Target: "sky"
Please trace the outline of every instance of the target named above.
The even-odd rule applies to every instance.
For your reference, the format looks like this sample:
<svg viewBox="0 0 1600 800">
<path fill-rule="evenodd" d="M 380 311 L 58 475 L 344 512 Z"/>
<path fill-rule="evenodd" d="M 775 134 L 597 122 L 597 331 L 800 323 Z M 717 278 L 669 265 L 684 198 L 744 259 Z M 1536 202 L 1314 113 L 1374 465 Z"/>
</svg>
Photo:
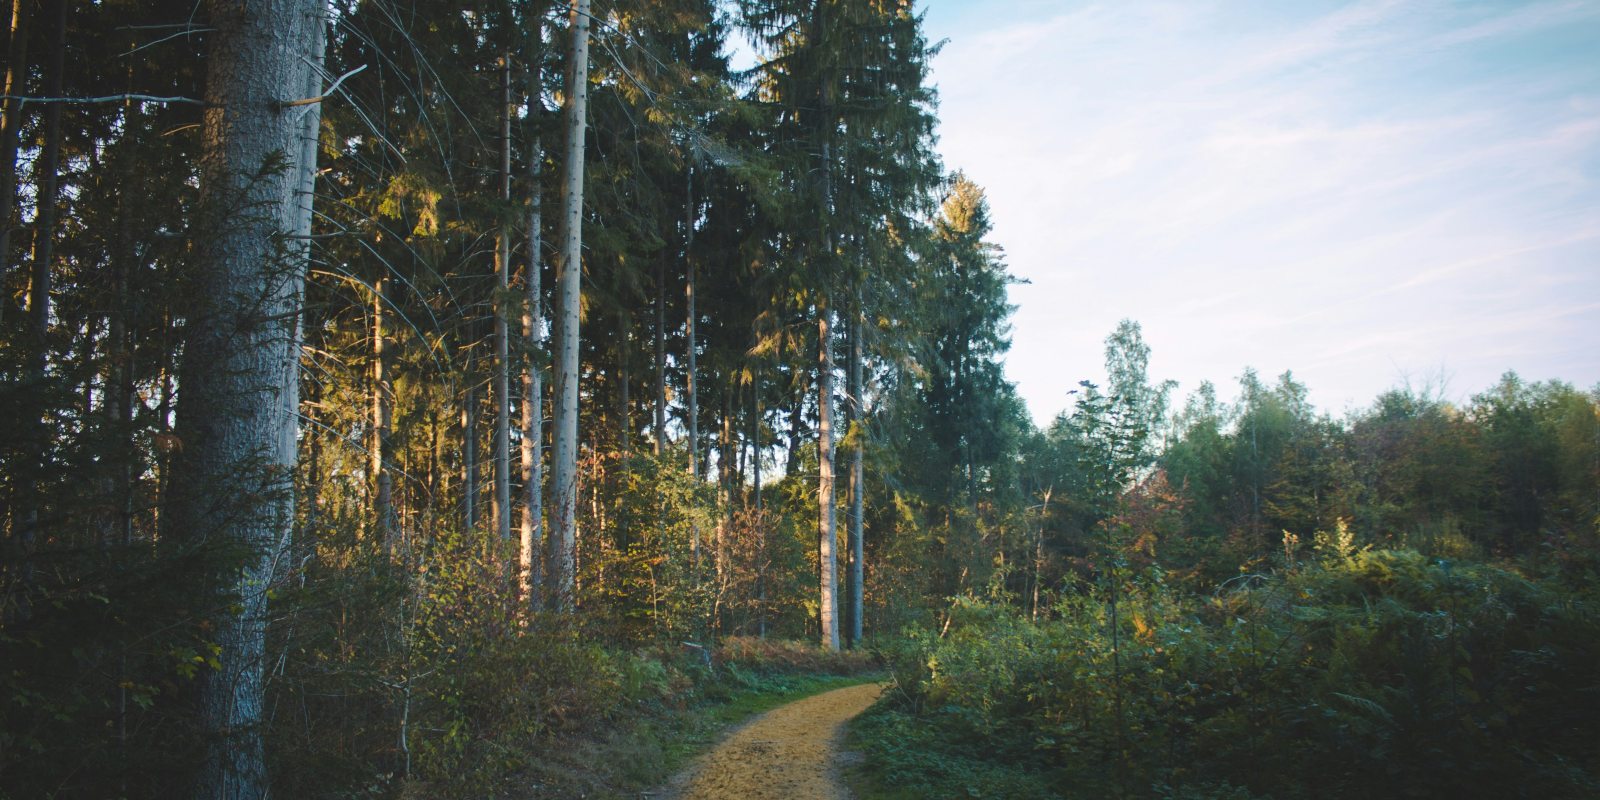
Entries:
<svg viewBox="0 0 1600 800">
<path fill-rule="evenodd" d="M 1247 365 L 1269 380 L 1290 369 L 1319 408 L 1337 415 L 1369 404 L 1380 392 L 1408 382 L 1462 404 L 1512 369 L 1528 380 L 1561 379 L 1587 389 L 1600 383 L 1600 2 L 1565 0 L 1526 3 L 1285 1 L 1051 2 L 1043 0 L 922 0 L 927 36 L 946 43 L 933 65 L 940 96 L 940 150 L 949 169 L 961 169 L 987 190 L 998 243 L 1018 283 L 1007 373 L 1040 423 L 1067 407 L 1078 380 L 1102 380 L 1103 340 L 1123 317 L 1139 321 L 1151 350 L 1151 376 L 1179 381 L 1177 401 L 1207 379 L 1228 399 Z"/>
</svg>

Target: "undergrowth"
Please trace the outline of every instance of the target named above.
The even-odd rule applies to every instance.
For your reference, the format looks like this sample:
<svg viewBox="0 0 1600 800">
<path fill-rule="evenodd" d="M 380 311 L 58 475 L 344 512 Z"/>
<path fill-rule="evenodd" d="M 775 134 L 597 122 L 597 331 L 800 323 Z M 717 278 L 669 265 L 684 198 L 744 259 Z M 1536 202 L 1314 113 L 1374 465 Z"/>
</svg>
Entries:
<svg viewBox="0 0 1600 800">
<path fill-rule="evenodd" d="M 957 601 L 944 631 L 917 632 L 890 656 L 896 689 L 854 725 L 854 742 L 867 758 L 855 777 L 864 797 L 875 798 L 1283 798 L 1519 797 L 1582 798 L 1600 796 L 1600 609 L 1593 584 L 1530 579 L 1507 567 L 1445 562 L 1408 551 L 1343 552 L 1283 572 L 1233 581 L 1214 594 L 1194 595 L 1166 585 L 1159 569 L 1136 574 L 1116 587 L 1119 607 L 1113 627 L 1109 585 L 1096 585 L 1059 603 L 1051 618 L 1034 623 L 1003 603 Z"/>
</svg>

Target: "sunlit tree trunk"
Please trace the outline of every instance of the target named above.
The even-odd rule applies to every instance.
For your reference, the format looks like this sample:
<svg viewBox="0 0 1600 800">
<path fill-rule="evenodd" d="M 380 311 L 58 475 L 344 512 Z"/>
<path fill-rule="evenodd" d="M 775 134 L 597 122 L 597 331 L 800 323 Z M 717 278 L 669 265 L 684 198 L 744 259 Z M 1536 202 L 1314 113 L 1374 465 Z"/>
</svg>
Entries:
<svg viewBox="0 0 1600 800">
<path fill-rule="evenodd" d="M 559 222 L 560 253 L 556 265 L 556 277 L 558 326 L 553 423 L 554 430 L 552 546 L 557 550 L 550 564 L 558 610 L 569 611 L 573 608 L 575 588 L 578 416 L 579 331 L 582 217 L 586 111 L 588 92 L 588 60 L 589 0 L 576 0 L 571 10 L 571 44 L 567 74 L 564 120 L 566 142 L 562 170 L 562 215 Z"/>
<path fill-rule="evenodd" d="M 393 394 L 389 366 L 387 317 L 390 285 L 385 266 L 380 266 L 381 271 L 373 284 L 372 382 L 371 413 L 372 435 L 370 439 L 369 466 L 375 494 L 374 515 L 374 534 L 377 545 L 390 553 L 396 546 L 392 475 L 389 468 Z"/>
<path fill-rule="evenodd" d="M 191 542 L 224 541 L 241 556 L 223 575 L 222 597 L 213 597 L 218 669 L 201 671 L 199 698 L 204 748 L 193 793 L 197 798 L 266 798 L 268 791 L 262 732 L 262 700 L 267 594 L 274 583 L 293 520 L 292 476 L 296 455 L 301 308 L 308 249 L 320 108 L 320 70 L 325 38 L 324 4 L 318 0 L 266 0 L 253 4 L 212 1 L 199 200 L 205 213 L 196 232 L 195 272 L 182 369 L 178 435 L 182 448 L 170 523 Z"/>
</svg>

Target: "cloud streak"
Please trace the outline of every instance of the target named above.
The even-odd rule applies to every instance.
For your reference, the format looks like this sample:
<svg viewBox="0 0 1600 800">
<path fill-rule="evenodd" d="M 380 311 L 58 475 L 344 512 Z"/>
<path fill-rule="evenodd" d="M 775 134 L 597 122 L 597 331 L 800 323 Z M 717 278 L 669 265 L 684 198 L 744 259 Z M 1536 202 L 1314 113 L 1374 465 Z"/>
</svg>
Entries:
<svg viewBox="0 0 1600 800">
<path fill-rule="evenodd" d="M 1393 373 L 1450 361 L 1474 391 L 1506 368 L 1588 384 L 1600 381 L 1600 348 L 1576 351 L 1558 338 L 1571 324 L 1596 321 L 1593 308 L 1562 316 L 1575 292 L 1600 297 L 1600 68 L 1585 48 L 1600 37 L 1600 6 L 1571 1 L 1495 8 L 1432 2 L 1356 2 L 1310 15 L 1297 4 L 1084 4 L 1036 21 L 963 5 L 958 29 L 940 30 L 941 20 L 958 21 L 953 8 L 935 0 L 929 11 L 930 34 L 951 38 L 934 69 L 943 97 L 942 148 L 948 162 L 986 186 L 995 210 L 996 236 L 1016 273 L 1032 282 L 1013 290 L 1018 310 L 1008 370 L 1038 418 L 1064 406 L 1066 389 L 1100 371 L 1100 340 L 1122 316 L 1141 319 L 1155 352 L 1155 367 L 1191 388 L 1204 378 L 1225 380 L 1250 363 L 1266 374 L 1294 367 L 1325 406 L 1366 401 L 1394 380 Z M 1515 362 L 1488 364 L 1477 353 L 1517 354 Z M 1550 318 L 1545 330 L 1496 320 Z M 1485 343 L 1479 330 L 1497 330 L 1516 341 Z"/>
</svg>

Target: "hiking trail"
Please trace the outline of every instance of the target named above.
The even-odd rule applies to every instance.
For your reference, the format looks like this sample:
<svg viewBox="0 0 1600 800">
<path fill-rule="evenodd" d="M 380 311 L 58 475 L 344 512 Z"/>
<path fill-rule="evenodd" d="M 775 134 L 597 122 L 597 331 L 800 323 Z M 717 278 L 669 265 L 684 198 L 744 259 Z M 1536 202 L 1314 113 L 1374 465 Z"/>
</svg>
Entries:
<svg viewBox="0 0 1600 800">
<path fill-rule="evenodd" d="M 844 723 L 867 709 L 884 690 L 879 684 L 864 684 L 829 691 L 770 710 L 742 726 L 653 797 L 677 800 L 846 800 L 850 796 L 839 777 Z"/>
</svg>

